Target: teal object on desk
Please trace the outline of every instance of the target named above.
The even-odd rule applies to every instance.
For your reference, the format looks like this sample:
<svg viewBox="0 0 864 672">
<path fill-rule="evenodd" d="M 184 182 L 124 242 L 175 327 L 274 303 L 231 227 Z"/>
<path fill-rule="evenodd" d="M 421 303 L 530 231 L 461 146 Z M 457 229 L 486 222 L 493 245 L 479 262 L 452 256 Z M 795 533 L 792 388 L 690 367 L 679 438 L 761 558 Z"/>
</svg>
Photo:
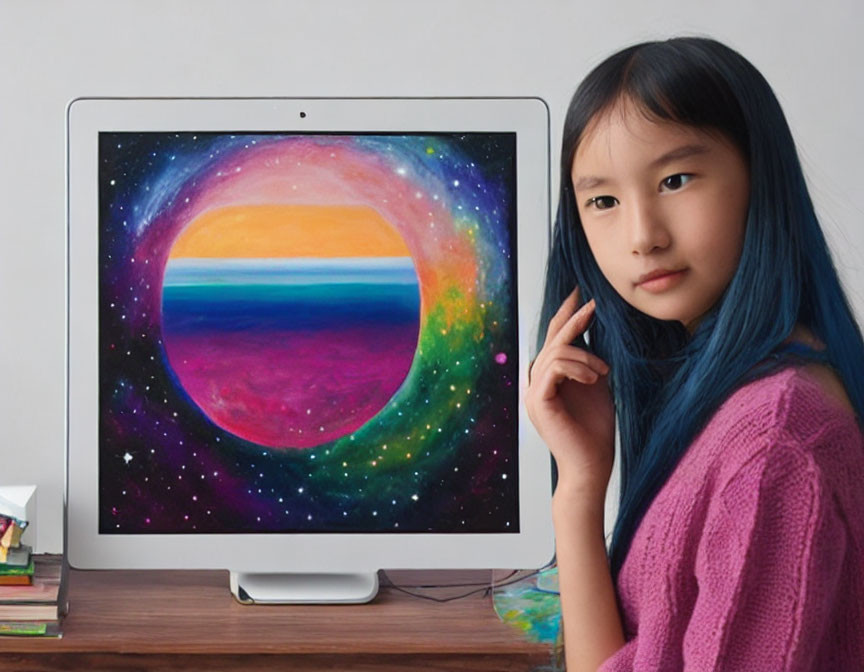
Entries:
<svg viewBox="0 0 864 672">
<path fill-rule="evenodd" d="M 518 628 L 532 641 L 554 645 L 560 644 L 561 631 L 560 626 L 561 614 L 557 564 L 522 579 L 493 589 L 493 603 L 496 613 L 501 620 Z"/>
</svg>

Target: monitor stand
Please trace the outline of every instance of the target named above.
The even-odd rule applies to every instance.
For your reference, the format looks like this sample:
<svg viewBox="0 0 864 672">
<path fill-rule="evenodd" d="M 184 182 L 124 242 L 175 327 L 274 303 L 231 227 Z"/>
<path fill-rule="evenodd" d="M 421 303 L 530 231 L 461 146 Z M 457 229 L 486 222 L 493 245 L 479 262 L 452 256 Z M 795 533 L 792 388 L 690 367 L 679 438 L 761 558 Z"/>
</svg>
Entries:
<svg viewBox="0 0 864 672">
<path fill-rule="evenodd" d="M 230 571 L 230 591 L 237 601 L 243 604 L 318 604 L 363 603 L 371 601 L 377 594 L 379 585 L 377 572 L 371 573 L 337 574 L 312 573 L 247 573 Z"/>
</svg>

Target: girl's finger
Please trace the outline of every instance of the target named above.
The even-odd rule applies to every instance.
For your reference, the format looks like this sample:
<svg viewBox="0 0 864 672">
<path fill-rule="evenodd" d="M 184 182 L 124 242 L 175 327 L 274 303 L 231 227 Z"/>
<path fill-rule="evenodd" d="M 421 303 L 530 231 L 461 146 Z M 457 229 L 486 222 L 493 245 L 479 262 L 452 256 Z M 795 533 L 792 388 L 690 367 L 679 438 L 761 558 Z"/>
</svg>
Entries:
<svg viewBox="0 0 864 672">
<path fill-rule="evenodd" d="M 583 333 L 587 327 L 593 314 L 596 303 L 593 298 L 570 317 L 567 322 L 563 325 L 550 342 L 550 344 L 570 344 L 575 338 Z"/>
<path fill-rule="evenodd" d="M 541 376 L 548 364 L 559 359 L 580 363 L 585 365 L 599 375 L 608 375 L 610 368 L 600 357 L 581 348 L 567 344 L 545 346 L 529 367 L 529 375 L 528 382 L 529 386 Z"/>
<path fill-rule="evenodd" d="M 558 391 L 558 385 L 567 378 L 584 384 L 594 384 L 599 378 L 598 374 L 587 366 L 583 364 L 567 360 L 554 360 L 549 366 L 538 381 L 538 391 L 541 400 L 546 401 L 556 398 Z"/>
<path fill-rule="evenodd" d="M 545 340 L 544 345 L 550 342 L 571 316 L 577 305 L 580 295 L 580 289 L 577 285 L 560 306 L 555 315 L 550 319 Z"/>
<path fill-rule="evenodd" d="M 608 375 L 610 368 L 606 362 L 596 355 L 580 347 L 567 344 L 560 344 L 549 347 L 548 356 L 551 359 L 562 359 L 582 363 L 601 375 Z"/>
</svg>

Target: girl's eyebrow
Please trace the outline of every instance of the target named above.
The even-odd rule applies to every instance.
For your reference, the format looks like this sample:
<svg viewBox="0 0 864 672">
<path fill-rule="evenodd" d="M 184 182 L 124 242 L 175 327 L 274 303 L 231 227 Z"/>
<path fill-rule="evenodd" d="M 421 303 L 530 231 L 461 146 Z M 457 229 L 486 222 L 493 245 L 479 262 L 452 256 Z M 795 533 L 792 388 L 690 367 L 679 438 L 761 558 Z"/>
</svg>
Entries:
<svg viewBox="0 0 864 672">
<path fill-rule="evenodd" d="M 695 143 L 683 145 L 678 147 L 665 153 L 650 163 L 649 167 L 653 169 L 679 159 L 701 154 L 709 153 L 710 149 L 707 145 Z M 574 192 L 577 192 L 606 184 L 610 182 L 610 178 L 593 176 L 582 176 L 573 178 Z"/>
</svg>

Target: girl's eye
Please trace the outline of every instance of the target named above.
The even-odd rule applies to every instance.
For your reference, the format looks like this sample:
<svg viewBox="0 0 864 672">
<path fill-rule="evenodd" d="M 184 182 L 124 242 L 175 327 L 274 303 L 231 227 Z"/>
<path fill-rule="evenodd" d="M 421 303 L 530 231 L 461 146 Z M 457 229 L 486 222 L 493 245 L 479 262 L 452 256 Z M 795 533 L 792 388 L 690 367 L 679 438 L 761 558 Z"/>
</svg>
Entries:
<svg viewBox="0 0 864 672">
<path fill-rule="evenodd" d="M 673 190 L 677 190 L 687 182 L 681 181 L 685 179 L 688 180 L 692 178 L 692 174 L 688 174 L 678 174 L 672 175 L 666 178 L 662 181 L 662 185 L 663 185 Z"/>
<path fill-rule="evenodd" d="M 678 190 L 693 178 L 693 174 L 683 173 L 668 176 L 660 184 L 671 190 Z M 586 207 L 594 206 L 595 210 L 603 210 L 610 209 L 617 201 L 616 197 L 608 196 L 599 196 L 589 199 L 586 204 Z"/>
<path fill-rule="evenodd" d="M 589 207 L 594 205 L 596 209 L 601 210 L 609 209 L 613 206 L 607 203 L 610 201 L 615 201 L 616 199 L 610 196 L 599 196 L 589 199 L 587 206 Z"/>
</svg>

